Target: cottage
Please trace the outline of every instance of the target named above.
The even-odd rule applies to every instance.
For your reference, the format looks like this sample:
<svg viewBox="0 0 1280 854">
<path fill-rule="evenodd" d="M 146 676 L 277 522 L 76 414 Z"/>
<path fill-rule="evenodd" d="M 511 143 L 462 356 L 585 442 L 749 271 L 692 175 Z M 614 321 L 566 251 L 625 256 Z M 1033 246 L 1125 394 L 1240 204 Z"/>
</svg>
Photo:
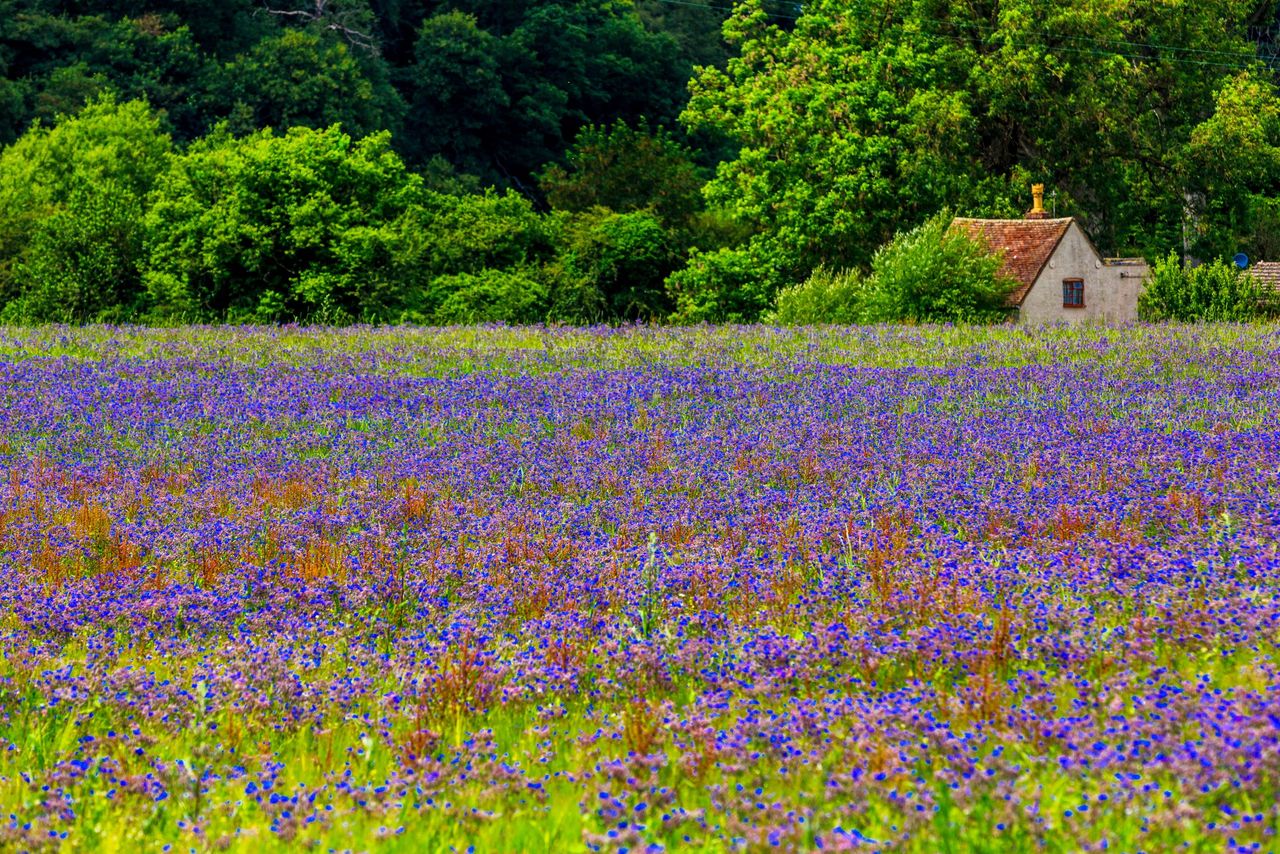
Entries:
<svg viewBox="0 0 1280 854">
<path fill-rule="evenodd" d="M 1033 185 L 1033 206 L 1023 219 L 989 219 L 955 218 L 950 226 L 985 242 L 992 252 L 1002 255 L 1001 272 L 1018 282 L 1008 301 L 1019 322 L 1035 324 L 1058 322 L 1124 323 L 1137 320 L 1137 300 L 1149 268 L 1143 259 L 1104 259 L 1074 218 L 1050 218 L 1043 208 L 1043 185 Z"/>
</svg>

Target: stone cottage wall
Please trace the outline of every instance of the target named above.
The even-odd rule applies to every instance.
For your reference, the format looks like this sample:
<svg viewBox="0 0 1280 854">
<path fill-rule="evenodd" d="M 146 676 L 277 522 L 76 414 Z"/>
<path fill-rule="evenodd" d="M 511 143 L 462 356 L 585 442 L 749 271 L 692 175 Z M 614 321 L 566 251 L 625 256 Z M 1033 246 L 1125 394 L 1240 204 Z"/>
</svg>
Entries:
<svg viewBox="0 0 1280 854">
<path fill-rule="evenodd" d="M 1119 324 L 1137 320 L 1137 301 L 1147 269 L 1145 264 L 1106 264 L 1098 255 L 1078 225 L 1073 222 L 1023 301 L 1019 313 L 1019 322 L 1037 324 L 1062 322 Z M 1084 308 L 1067 308 L 1063 306 L 1062 291 L 1063 280 L 1074 278 L 1084 280 Z"/>
</svg>

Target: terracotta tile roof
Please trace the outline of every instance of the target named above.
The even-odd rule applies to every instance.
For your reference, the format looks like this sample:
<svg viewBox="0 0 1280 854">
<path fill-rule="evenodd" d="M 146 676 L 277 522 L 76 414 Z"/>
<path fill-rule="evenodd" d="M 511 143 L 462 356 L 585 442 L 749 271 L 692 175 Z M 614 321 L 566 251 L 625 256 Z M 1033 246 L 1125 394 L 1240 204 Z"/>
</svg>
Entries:
<svg viewBox="0 0 1280 854">
<path fill-rule="evenodd" d="M 992 219 L 954 218 L 950 227 L 964 232 L 974 238 L 984 240 L 993 253 L 1002 253 L 1003 261 L 1000 272 L 1016 280 L 1019 284 L 1008 300 L 1011 305 L 1020 305 L 1052 255 L 1073 220 L 1068 218 L 1022 219 L 1012 220 Z"/>
<path fill-rule="evenodd" d="M 1261 261 L 1254 264 L 1249 271 L 1264 287 L 1280 295 L 1280 262 L 1271 262 Z"/>
</svg>

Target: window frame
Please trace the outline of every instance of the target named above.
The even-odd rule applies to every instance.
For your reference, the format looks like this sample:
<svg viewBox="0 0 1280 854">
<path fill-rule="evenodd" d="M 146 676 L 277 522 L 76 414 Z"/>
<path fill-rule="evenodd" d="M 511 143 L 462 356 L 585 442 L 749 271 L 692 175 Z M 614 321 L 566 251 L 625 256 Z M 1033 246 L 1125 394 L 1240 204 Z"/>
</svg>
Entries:
<svg viewBox="0 0 1280 854">
<path fill-rule="evenodd" d="M 1067 278 L 1062 280 L 1063 288 L 1063 308 L 1068 309 L 1081 309 L 1086 308 L 1084 280 L 1081 278 Z M 1070 296 L 1078 296 L 1078 302 L 1069 301 Z"/>
</svg>

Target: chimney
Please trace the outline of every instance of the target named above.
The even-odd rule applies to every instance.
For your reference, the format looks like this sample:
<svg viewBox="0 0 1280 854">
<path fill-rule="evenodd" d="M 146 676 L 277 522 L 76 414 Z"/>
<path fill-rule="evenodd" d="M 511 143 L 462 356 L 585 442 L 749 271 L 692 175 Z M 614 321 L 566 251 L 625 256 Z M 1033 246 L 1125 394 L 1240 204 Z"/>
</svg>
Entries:
<svg viewBox="0 0 1280 854">
<path fill-rule="evenodd" d="M 1047 218 L 1047 214 L 1044 208 L 1043 202 L 1044 198 L 1044 184 L 1033 184 L 1031 188 L 1033 199 L 1033 206 L 1031 210 L 1026 213 L 1025 218 L 1029 220 L 1038 220 Z"/>
</svg>

